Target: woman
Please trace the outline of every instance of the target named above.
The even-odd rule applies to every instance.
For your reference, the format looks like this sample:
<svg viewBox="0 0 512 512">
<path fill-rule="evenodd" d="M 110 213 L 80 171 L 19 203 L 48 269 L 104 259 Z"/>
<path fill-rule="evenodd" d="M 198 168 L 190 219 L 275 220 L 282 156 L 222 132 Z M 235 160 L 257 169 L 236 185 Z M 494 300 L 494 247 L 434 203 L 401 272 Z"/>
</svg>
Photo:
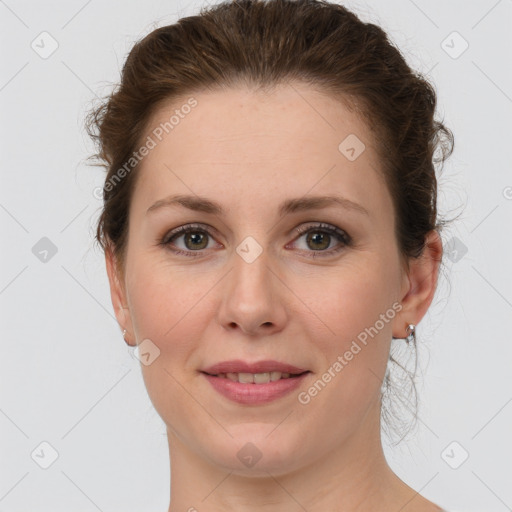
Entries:
<svg viewBox="0 0 512 512">
<path fill-rule="evenodd" d="M 451 132 L 435 118 L 436 95 L 431 85 L 412 71 L 378 26 L 364 23 L 344 7 L 319 0 L 244 0 L 223 3 L 150 33 L 131 50 L 123 69 L 120 87 L 89 117 L 89 131 L 99 144 L 98 156 L 107 165 L 103 208 L 96 237 L 104 250 L 113 306 L 126 342 L 137 350 L 149 396 L 167 428 L 171 468 L 170 511 L 369 511 L 434 512 L 442 509 L 405 484 L 388 466 L 381 446 L 382 395 L 389 383 L 390 347 L 393 337 L 415 346 L 415 329 L 432 303 L 442 258 L 434 152 L 440 147 L 443 161 L 453 149 Z"/>
</svg>

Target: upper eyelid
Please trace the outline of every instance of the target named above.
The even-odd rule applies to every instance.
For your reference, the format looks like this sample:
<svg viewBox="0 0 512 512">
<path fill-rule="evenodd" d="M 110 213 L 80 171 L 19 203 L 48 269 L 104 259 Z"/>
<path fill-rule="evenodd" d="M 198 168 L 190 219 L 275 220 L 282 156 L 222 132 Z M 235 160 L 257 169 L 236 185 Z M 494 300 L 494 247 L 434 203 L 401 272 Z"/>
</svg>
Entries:
<svg viewBox="0 0 512 512">
<path fill-rule="evenodd" d="M 182 235 L 189 231 L 203 231 L 210 235 L 220 233 L 216 229 L 209 225 L 200 223 L 192 223 L 190 224 L 186 224 L 170 230 L 165 233 L 164 237 L 165 239 L 170 238 L 177 236 Z"/>
<path fill-rule="evenodd" d="M 350 238 L 348 234 L 345 230 L 334 225 L 329 223 L 323 222 L 318 221 L 318 222 L 305 223 L 306 225 L 302 224 L 296 227 L 291 231 L 293 231 L 299 234 L 299 236 L 307 232 L 307 231 L 316 229 L 319 231 L 336 232 L 334 233 L 342 234 L 348 238 Z"/>
<path fill-rule="evenodd" d="M 344 234 L 348 237 L 348 233 L 343 229 L 332 224 L 320 221 L 311 221 L 299 225 L 290 230 L 290 233 L 298 233 L 299 235 L 310 229 L 316 229 L 320 230 L 324 229 L 329 230 L 338 231 Z M 192 223 L 190 224 L 185 224 L 166 232 L 166 235 L 172 235 L 183 234 L 184 231 L 191 231 L 195 229 L 199 231 L 204 231 L 208 233 L 213 233 L 220 234 L 218 230 L 211 225 L 199 223 Z"/>
</svg>

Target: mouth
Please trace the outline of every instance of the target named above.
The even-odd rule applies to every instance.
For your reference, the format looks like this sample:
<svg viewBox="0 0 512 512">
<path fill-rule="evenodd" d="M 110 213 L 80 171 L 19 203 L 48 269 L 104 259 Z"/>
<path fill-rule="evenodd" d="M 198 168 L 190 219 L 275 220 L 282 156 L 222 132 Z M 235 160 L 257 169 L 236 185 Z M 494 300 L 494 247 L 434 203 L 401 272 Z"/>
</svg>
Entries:
<svg viewBox="0 0 512 512">
<path fill-rule="evenodd" d="M 217 377 L 223 379 L 228 379 L 234 382 L 245 384 L 266 384 L 270 382 L 275 382 L 281 380 L 297 378 L 308 373 L 312 373 L 309 371 L 304 371 L 299 373 L 295 373 L 275 371 L 256 373 L 240 372 L 213 373 L 205 372 L 201 372 L 213 377 Z"/>
<path fill-rule="evenodd" d="M 250 406 L 264 405 L 279 399 L 283 399 L 301 386 L 307 376 L 313 372 L 290 364 L 272 360 L 268 360 L 250 363 L 240 360 L 232 360 L 222 362 L 200 370 L 200 374 L 204 376 L 214 390 L 224 397 L 241 405 Z"/>
</svg>

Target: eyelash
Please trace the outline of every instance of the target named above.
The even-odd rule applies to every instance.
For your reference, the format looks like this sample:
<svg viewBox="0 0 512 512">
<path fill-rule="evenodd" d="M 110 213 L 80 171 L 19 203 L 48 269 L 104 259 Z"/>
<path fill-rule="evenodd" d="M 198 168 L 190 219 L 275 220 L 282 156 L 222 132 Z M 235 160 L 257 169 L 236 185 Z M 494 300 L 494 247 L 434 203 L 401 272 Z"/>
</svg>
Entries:
<svg viewBox="0 0 512 512">
<path fill-rule="evenodd" d="M 294 231 L 300 235 L 293 241 L 310 232 L 317 232 L 326 233 L 337 238 L 342 244 L 334 249 L 313 251 L 315 250 L 306 251 L 312 253 L 309 257 L 314 258 L 331 256 L 341 251 L 345 247 L 352 245 L 352 239 L 347 233 L 340 229 L 325 223 L 319 223 L 314 225 L 302 226 L 297 227 Z M 205 226 L 198 224 L 188 224 L 180 227 L 166 234 L 159 244 L 170 250 L 175 254 L 190 257 L 199 257 L 205 249 L 194 251 L 186 251 L 179 249 L 171 249 L 171 243 L 181 236 L 190 233 L 203 233 L 213 238 L 212 234 Z"/>
</svg>

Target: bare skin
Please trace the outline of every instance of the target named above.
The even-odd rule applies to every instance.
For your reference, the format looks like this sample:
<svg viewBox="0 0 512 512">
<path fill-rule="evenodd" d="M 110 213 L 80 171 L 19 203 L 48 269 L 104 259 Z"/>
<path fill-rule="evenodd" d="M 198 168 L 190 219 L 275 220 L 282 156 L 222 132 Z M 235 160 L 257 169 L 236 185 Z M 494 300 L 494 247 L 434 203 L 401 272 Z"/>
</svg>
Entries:
<svg viewBox="0 0 512 512">
<path fill-rule="evenodd" d="M 245 511 L 438 512 L 440 508 L 417 493 L 394 474 L 383 455 L 380 433 L 380 390 L 389 356 L 391 336 L 405 338 L 407 324 L 419 324 L 434 297 L 443 245 L 437 233 L 430 233 L 422 257 L 403 266 L 394 234 L 394 211 L 391 197 L 382 177 L 373 133 L 359 117 L 337 100 L 296 82 L 266 94 L 243 88 L 194 94 L 198 105 L 144 157 L 131 206 L 125 269 L 121 269 L 108 250 L 105 256 L 112 300 L 119 324 L 127 330 L 126 341 L 133 346 L 148 338 L 160 349 L 160 356 L 142 370 L 148 394 L 167 427 L 171 467 L 171 497 L 169 511 Z M 240 405 L 217 393 L 199 370 L 206 366 L 233 358 L 253 362 L 271 358 L 311 370 L 299 389 L 266 405 Z M 306 405 L 298 400 L 350 347 L 364 329 L 378 325 L 379 329 L 350 361 Z M 335 206 L 292 212 L 280 217 L 277 206 L 289 198 L 340 195 L 363 207 L 367 212 Z M 223 214 L 191 210 L 179 205 L 148 210 L 156 201 L 175 194 L 205 197 L 222 205 Z M 351 133 L 367 146 L 352 162 L 337 147 Z M 250 235 L 263 251 L 249 264 L 235 250 Z M 187 99 L 160 107 L 153 118 L 148 132 L 168 119 Z M 236 454 L 250 441 L 262 456 L 251 468 L 243 464 Z M 318 228 L 318 222 L 343 230 L 353 240 L 348 244 Z M 182 234 L 169 241 L 169 231 L 191 223 L 196 224 L 195 238 Z M 311 228 L 312 239 L 293 230 L 301 226 Z"/>
</svg>

